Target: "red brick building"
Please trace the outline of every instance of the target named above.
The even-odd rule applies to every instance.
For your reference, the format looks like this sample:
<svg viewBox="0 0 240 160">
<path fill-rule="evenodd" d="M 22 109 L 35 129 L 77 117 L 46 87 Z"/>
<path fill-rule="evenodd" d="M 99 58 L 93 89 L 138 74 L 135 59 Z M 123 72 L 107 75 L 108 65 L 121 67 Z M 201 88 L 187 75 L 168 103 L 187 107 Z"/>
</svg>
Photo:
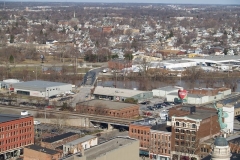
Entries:
<svg viewBox="0 0 240 160">
<path fill-rule="evenodd" d="M 24 160 L 58 160 L 62 157 L 60 152 L 59 152 L 55 150 L 50 149 L 35 145 L 31 145 L 24 148 Z"/>
<path fill-rule="evenodd" d="M 96 99 L 92 100 L 83 102 L 77 103 L 76 107 L 76 111 L 78 112 L 92 114 L 103 115 L 116 117 L 125 118 L 130 118 L 135 117 L 139 115 L 139 107 L 137 104 L 133 104 L 121 102 L 116 102 L 107 100 L 103 100 Z"/>
<path fill-rule="evenodd" d="M 61 134 L 56 136 L 50 137 L 43 139 L 42 139 L 41 143 L 41 147 L 43 147 L 54 150 L 58 147 L 62 146 L 62 145 L 74 140 L 78 139 L 79 137 L 80 136 L 76 133 L 70 132 L 66 132 L 68 133 Z"/>
<path fill-rule="evenodd" d="M 172 160 L 179 160 L 183 159 L 190 160 L 199 160 L 207 154 L 210 154 L 205 152 L 202 156 L 202 150 L 206 150 L 210 152 L 209 147 L 204 148 L 202 144 L 206 141 L 220 134 L 220 127 L 218 121 L 218 117 L 217 112 L 215 109 L 199 107 L 197 108 L 194 106 L 179 106 L 169 110 L 169 118 L 168 125 L 172 126 L 171 145 L 171 154 Z"/>
<path fill-rule="evenodd" d="M 33 116 L 10 115 L 4 114 L 0 114 L 0 159 L 7 159 L 8 157 L 12 157 L 19 154 L 20 152 L 24 147 L 29 145 L 34 144 L 34 131 Z"/>
<path fill-rule="evenodd" d="M 154 118 L 152 119 L 148 119 L 143 121 L 139 121 L 129 125 L 129 137 L 134 138 L 140 140 L 140 147 L 139 145 L 140 150 L 140 154 L 147 155 L 152 159 L 152 158 L 157 159 L 169 159 L 171 155 L 170 153 L 171 149 L 171 127 L 167 126 L 165 125 L 167 124 L 158 124 L 156 123 Z"/>
<path fill-rule="evenodd" d="M 108 68 L 112 69 L 113 70 L 122 70 L 124 68 L 128 68 L 132 67 L 132 62 L 128 60 L 118 59 L 115 59 L 108 61 Z"/>
</svg>

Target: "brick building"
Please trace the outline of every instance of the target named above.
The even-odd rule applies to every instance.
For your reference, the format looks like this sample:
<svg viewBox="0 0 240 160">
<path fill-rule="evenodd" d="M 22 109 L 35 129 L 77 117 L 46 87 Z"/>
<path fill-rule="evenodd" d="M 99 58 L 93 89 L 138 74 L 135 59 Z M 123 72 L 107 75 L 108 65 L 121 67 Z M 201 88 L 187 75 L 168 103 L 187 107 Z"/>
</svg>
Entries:
<svg viewBox="0 0 240 160">
<path fill-rule="evenodd" d="M 132 67 L 132 61 L 121 59 L 114 59 L 109 61 L 108 62 L 108 68 L 112 69 L 113 70 L 122 70 L 124 68 L 128 68 Z"/>
<path fill-rule="evenodd" d="M 120 102 L 115 102 L 111 101 L 94 99 L 94 100 L 87 101 L 83 102 L 77 103 L 76 107 L 76 111 L 78 112 L 92 114 L 103 115 L 116 117 L 125 118 L 131 118 L 139 115 L 139 107 L 137 104 L 133 104 Z"/>
<path fill-rule="evenodd" d="M 79 135 L 76 133 L 70 132 L 66 132 L 68 133 L 61 134 L 56 136 L 50 137 L 43 139 L 42 139 L 41 143 L 41 147 L 45 147 L 49 149 L 55 150 L 56 148 L 60 147 L 69 142 L 75 140 L 79 138 Z"/>
<path fill-rule="evenodd" d="M 148 156 L 148 154 L 150 158 L 159 159 L 169 160 L 170 159 L 170 155 L 171 143 L 170 145 L 171 139 L 171 127 L 170 127 L 165 124 L 157 124 L 156 120 L 153 118 L 148 119 L 143 121 L 139 121 L 135 122 L 129 126 L 129 137 L 138 139 L 140 142 L 139 146 L 140 152 L 140 154 Z"/>
<path fill-rule="evenodd" d="M 57 160 L 61 158 L 62 157 L 60 152 L 54 150 L 39 146 L 35 145 L 31 145 L 24 148 L 24 160 Z"/>
<path fill-rule="evenodd" d="M 204 149 L 202 145 L 205 141 L 214 137 L 220 134 L 220 127 L 218 121 L 218 117 L 217 112 L 215 109 L 199 107 L 197 108 L 194 106 L 179 106 L 169 110 L 169 118 L 168 125 L 172 126 L 171 151 L 172 160 L 179 160 L 181 159 L 198 160 L 205 155 L 210 153 L 204 153 L 204 155 L 201 153 Z M 204 150 L 211 152 L 207 146 Z"/>
<path fill-rule="evenodd" d="M 166 123 L 164 124 L 160 124 L 152 126 L 150 132 L 150 151 L 149 149 L 150 154 L 150 158 L 159 159 L 169 160 L 171 156 L 171 127 L 166 125 Z"/>
<path fill-rule="evenodd" d="M 0 114 L 0 159 L 7 159 L 11 157 L 14 157 L 19 156 L 20 153 L 24 147 L 29 145 L 34 144 L 34 131 L 33 116 L 10 115 L 4 114 Z"/>
</svg>

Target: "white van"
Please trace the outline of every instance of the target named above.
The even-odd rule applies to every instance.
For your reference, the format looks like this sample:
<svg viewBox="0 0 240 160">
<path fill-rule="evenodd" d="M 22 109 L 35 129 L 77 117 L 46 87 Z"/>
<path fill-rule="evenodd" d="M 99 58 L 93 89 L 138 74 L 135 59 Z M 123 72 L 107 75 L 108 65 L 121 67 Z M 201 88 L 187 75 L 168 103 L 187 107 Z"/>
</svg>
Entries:
<svg viewBox="0 0 240 160">
<path fill-rule="evenodd" d="M 36 120 L 34 120 L 34 125 L 38 125 L 42 123 Z"/>
</svg>

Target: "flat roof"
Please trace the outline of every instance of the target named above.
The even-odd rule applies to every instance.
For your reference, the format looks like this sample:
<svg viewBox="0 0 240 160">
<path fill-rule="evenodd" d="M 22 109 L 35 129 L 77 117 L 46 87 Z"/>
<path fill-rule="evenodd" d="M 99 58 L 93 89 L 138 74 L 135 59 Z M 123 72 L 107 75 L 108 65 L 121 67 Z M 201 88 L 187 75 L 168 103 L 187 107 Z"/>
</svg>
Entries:
<svg viewBox="0 0 240 160">
<path fill-rule="evenodd" d="M 161 124 L 155 125 L 151 127 L 151 130 L 155 130 L 159 131 L 170 132 L 171 134 L 171 126 L 167 126 L 167 125 L 168 124 L 165 123 Z"/>
<path fill-rule="evenodd" d="M 187 60 L 192 61 L 196 60 L 209 61 L 209 62 L 212 61 L 219 62 L 234 61 L 240 61 L 240 56 L 238 55 L 230 56 L 232 55 L 225 55 L 223 56 L 206 56 L 202 57 L 186 58 L 182 58 L 183 60 Z"/>
<path fill-rule="evenodd" d="M 210 110 L 198 109 L 196 106 L 196 112 L 194 112 L 191 114 L 184 116 L 179 116 L 182 117 L 187 117 L 189 118 L 198 120 L 199 119 L 201 120 L 206 119 L 212 116 L 217 115 L 217 111 Z M 174 116 L 177 118 L 178 118 L 178 116 Z"/>
<path fill-rule="evenodd" d="M 153 90 L 158 90 L 171 91 L 177 90 L 180 89 L 176 87 L 178 86 L 164 86 L 166 87 L 157 88 L 159 89 L 155 89 Z"/>
<path fill-rule="evenodd" d="M 86 160 L 92 160 L 98 157 L 102 157 L 100 156 L 106 153 L 117 149 L 125 146 L 134 142 L 138 141 L 138 140 L 126 137 L 118 137 L 113 139 L 98 145 L 88 149 L 87 148 L 84 152 L 85 157 L 86 155 Z"/>
<path fill-rule="evenodd" d="M 32 149 L 33 150 L 47 154 L 54 155 L 60 152 L 58 152 L 58 151 L 50 149 L 36 145 L 28 145 L 30 146 L 26 146 L 25 148 Z"/>
<path fill-rule="evenodd" d="M 76 103 L 79 105 L 91 106 L 98 107 L 106 108 L 108 109 L 119 110 L 130 107 L 135 106 L 139 106 L 136 104 L 127 103 L 121 102 L 117 102 L 108 100 L 104 100 L 95 99 L 87 101 L 83 102 Z"/>
<path fill-rule="evenodd" d="M 77 144 L 85 142 L 92 139 L 96 138 L 96 136 L 88 135 L 85 136 L 70 142 L 69 142 L 64 145 L 77 145 Z"/>
<path fill-rule="evenodd" d="M 7 114 L 0 114 L 0 123 L 7 122 L 20 119 L 22 118 L 29 117 L 27 116 L 15 115 Z"/>
<path fill-rule="evenodd" d="M 61 140 L 74 135 L 77 135 L 77 133 L 72 132 L 69 132 L 55 136 L 42 139 L 42 142 L 46 142 L 51 143 Z"/>
<path fill-rule="evenodd" d="M 48 81 L 34 80 L 36 81 L 31 81 L 23 82 L 12 84 L 14 88 L 21 89 L 31 90 L 46 91 L 46 88 L 51 87 L 56 87 L 64 85 L 71 85 L 67 83 L 55 82 Z"/>
<path fill-rule="evenodd" d="M 151 91 L 145 91 L 135 90 L 127 89 L 117 88 L 105 87 L 101 86 L 97 86 L 94 91 L 94 94 L 97 95 L 115 96 L 126 97 L 132 97 L 139 94 L 150 92 L 153 92 Z"/>
</svg>

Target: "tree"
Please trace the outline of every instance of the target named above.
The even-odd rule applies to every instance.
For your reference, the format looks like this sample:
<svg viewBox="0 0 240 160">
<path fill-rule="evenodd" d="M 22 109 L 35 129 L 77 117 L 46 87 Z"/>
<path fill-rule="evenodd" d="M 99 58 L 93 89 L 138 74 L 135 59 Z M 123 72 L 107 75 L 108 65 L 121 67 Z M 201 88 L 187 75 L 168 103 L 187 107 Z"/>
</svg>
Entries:
<svg viewBox="0 0 240 160">
<path fill-rule="evenodd" d="M 10 37 L 10 43 L 14 43 L 14 35 L 11 34 Z"/>
<path fill-rule="evenodd" d="M 170 38 L 173 37 L 173 31 L 171 29 L 169 36 Z"/>
<path fill-rule="evenodd" d="M 225 56 L 226 54 L 227 56 L 227 53 L 228 51 L 225 47 L 223 52 Z"/>
<path fill-rule="evenodd" d="M 139 101 L 133 98 L 126 98 L 124 102 L 127 103 L 137 104 L 138 102 Z"/>
<path fill-rule="evenodd" d="M 9 63 L 14 63 L 14 59 L 13 55 L 10 55 L 9 59 Z"/>
</svg>

